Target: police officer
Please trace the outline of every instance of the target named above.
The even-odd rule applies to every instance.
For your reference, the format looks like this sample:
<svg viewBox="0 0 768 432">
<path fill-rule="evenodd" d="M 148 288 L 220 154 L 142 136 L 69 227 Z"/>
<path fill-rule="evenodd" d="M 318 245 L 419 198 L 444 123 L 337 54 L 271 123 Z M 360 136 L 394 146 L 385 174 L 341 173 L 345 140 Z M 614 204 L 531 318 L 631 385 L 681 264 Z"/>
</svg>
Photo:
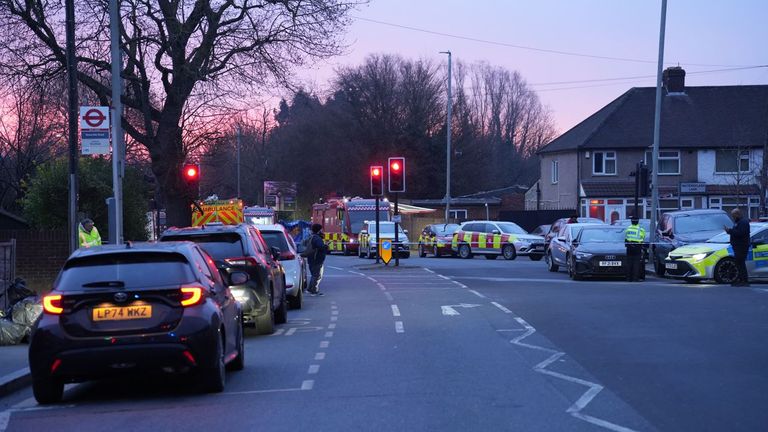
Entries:
<svg viewBox="0 0 768 432">
<path fill-rule="evenodd" d="M 644 269 L 642 268 L 643 254 L 643 244 L 646 232 L 639 224 L 639 219 L 633 215 L 631 221 L 631 225 L 625 230 L 625 242 L 627 254 L 627 281 L 634 282 L 644 278 Z"/>
</svg>

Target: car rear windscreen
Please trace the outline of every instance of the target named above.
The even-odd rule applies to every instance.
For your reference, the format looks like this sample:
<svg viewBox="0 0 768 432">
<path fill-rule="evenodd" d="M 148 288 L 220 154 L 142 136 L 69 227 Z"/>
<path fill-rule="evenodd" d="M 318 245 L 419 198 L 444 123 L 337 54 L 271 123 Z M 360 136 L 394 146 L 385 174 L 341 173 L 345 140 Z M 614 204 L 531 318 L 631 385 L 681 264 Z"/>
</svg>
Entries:
<svg viewBox="0 0 768 432">
<path fill-rule="evenodd" d="M 283 233 L 276 231 L 267 231 L 261 230 L 260 232 L 263 238 L 269 247 L 277 247 L 281 252 L 285 252 L 289 251 L 289 247 L 287 242 L 286 237 Z"/>
<path fill-rule="evenodd" d="M 161 238 L 161 241 L 191 241 L 197 243 L 210 255 L 215 259 L 224 259 L 244 256 L 245 254 L 241 237 L 239 233 L 233 232 L 223 232 L 219 233 L 201 233 L 178 235 L 166 235 Z"/>
<path fill-rule="evenodd" d="M 196 278 L 186 258 L 182 255 L 177 253 L 159 252 L 134 252 L 128 253 L 105 254 L 71 259 L 65 265 L 59 278 L 57 285 L 58 290 L 69 291 L 93 288 L 116 287 L 133 288 L 167 286 L 194 282 Z"/>
</svg>

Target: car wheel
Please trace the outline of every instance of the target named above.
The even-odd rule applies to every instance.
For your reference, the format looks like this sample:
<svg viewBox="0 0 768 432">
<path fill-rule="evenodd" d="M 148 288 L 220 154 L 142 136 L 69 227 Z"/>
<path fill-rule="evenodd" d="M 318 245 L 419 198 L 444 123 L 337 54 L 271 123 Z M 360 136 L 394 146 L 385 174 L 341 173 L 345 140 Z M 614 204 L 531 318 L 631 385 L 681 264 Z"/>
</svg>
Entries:
<svg viewBox="0 0 768 432">
<path fill-rule="evenodd" d="M 660 277 L 665 277 L 666 270 L 664 264 L 663 260 L 660 260 L 656 254 L 654 249 L 653 254 L 653 256 L 654 270 L 657 276 Z"/>
<path fill-rule="evenodd" d="M 543 257 L 543 255 L 541 255 L 535 254 L 537 255 L 531 254 L 533 255 L 529 255 L 530 260 L 535 261 L 540 261 Z"/>
<path fill-rule="evenodd" d="M 469 245 L 465 244 L 463 244 L 459 246 L 459 250 L 458 252 L 460 257 L 464 259 L 468 259 L 472 257 L 471 249 L 470 249 Z"/>
<path fill-rule="evenodd" d="M 498 255 L 496 254 L 487 254 L 486 253 L 485 258 L 490 260 L 494 260 L 498 258 Z"/>
<path fill-rule="evenodd" d="M 289 299 L 289 304 L 291 309 L 302 309 L 303 305 L 303 289 L 299 289 L 297 295 L 290 298 Z"/>
<path fill-rule="evenodd" d="M 215 365 L 201 370 L 201 382 L 203 390 L 210 393 L 218 393 L 224 391 L 226 370 L 224 359 L 224 348 L 222 339 L 219 335 L 217 338 L 217 348 L 215 353 L 216 359 Z"/>
<path fill-rule="evenodd" d="M 559 266 L 555 263 L 551 255 L 551 252 L 548 252 L 546 258 L 547 267 L 550 272 L 556 272 L 559 270 Z"/>
<path fill-rule="evenodd" d="M 343 243 L 342 247 L 342 251 L 344 256 L 349 256 L 351 253 L 349 251 L 346 243 Z"/>
<path fill-rule="evenodd" d="M 502 256 L 503 256 L 505 260 L 514 260 L 516 257 L 516 251 L 514 246 L 512 245 L 505 245 L 502 249 Z"/>
<path fill-rule="evenodd" d="M 405 252 L 401 254 L 401 258 L 407 259 L 410 258 L 410 252 Z"/>
<path fill-rule="evenodd" d="M 684 281 L 687 283 L 692 284 L 696 284 L 700 282 L 700 279 L 690 278 L 684 278 Z"/>
<path fill-rule="evenodd" d="M 419 244 L 418 249 L 418 251 L 419 257 L 423 258 L 426 257 L 427 254 L 422 244 Z"/>
<path fill-rule="evenodd" d="M 40 378 L 38 379 L 34 379 L 32 384 L 34 397 L 38 403 L 42 405 L 60 402 L 63 396 L 64 385 L 62 381 L 52 378 Z"/>
<path fill-rule="evenodd" d="M 570 278 L 575 281 L 581 280 L 582 278 L 576 271 L 576 266 L 575 261 L 573 258 L 569 258 L 568 261 L 568 273 Z"/>
<path fill-rule="evenodd" d="M 273 334 L 275 330 L 274 313 L 272 307 L 272 299 L 270 295 L 269 303 L 266 308 L 266 312 L 260 316 L 256 317 L 255 322 L 255 326 L 259 334 L 265 335 L 269 334 Z"/>
<path fill-rule="evenodd" d="M 729 284 L 734 282 L 737 280 L 739 273 L 738 268 L 734 259 L 729 258 L 725 258 L 720 260 L 717 264 L 714 269 L 714 278 L 717 283 L 722 284 Z"/>
<path fill-rule="evenodd" d="M 434 257 L 439 258 L 441 257 L 437 246 L 434 246 L 433 249 L 433 253 Z"/>
<path fill-rule="evenodd" d="M 241 325 L 238 334 L 238 341 L 237 345 L 238 349 L 238 354 L 227 366 L 228 370 L 236 371 L 243 370 L 245 366 L 245 359 L 244 336 L 244 331 Z"/>
<path fill-rule="evenodd" d="M 283 324 L 287 322 L 287 297 L 284 289 L 281 298 L 280 304 L 275 314 L 275 322 L 278 324 Z"/>
</svg>

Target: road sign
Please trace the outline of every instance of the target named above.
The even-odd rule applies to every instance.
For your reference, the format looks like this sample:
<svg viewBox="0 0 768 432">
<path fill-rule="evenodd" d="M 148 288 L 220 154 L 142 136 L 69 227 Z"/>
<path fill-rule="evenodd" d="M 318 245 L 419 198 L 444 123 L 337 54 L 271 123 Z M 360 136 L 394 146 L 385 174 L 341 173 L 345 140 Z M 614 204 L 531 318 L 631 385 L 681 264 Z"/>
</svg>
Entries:
<svg viewBox="0 0 768 432">
<path fill-rule="evenodd" d="M 382 260 L 385 264 L 389 263 L 392 257 L 392 239 L 381 239 L 379 242 L 379 255 Z"/>
<path fill-rule="evenodd" d="M 702 182 L 682 182 L 679 184 L 680 194 L 697 194 L 706 193 L 706 183 Z"/>
<path fill-rule="evenodd" d="M 80 106 L 80 113 L 81 152 L 85 155 L 100 154 L 110 154 L 110 126 L 109 107 L 97 106 L 99 107 Z"/>
</svg>

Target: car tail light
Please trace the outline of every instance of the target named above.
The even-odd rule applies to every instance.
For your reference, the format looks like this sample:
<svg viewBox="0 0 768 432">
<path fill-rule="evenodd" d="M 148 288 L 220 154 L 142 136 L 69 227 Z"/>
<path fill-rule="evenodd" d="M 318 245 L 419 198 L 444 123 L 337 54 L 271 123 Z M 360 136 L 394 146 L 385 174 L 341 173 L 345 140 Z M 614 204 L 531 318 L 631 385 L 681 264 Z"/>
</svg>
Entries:
<svg viewBox="0 0 768 432">
<path fill-rule="evenodd" d="M 56 372 L 56 371 L 60 366 L 62 362 L 61 359 L 55 359 L 51 366 L 51 368 L 50 373 L 52 374 Z"/>
<path fill-rule="evenodd" d="M 181 290 L 182 297 L 181 298 L 181 305 L 185 307 L 193 306 L 202 302 L 203 298 L 203 288 L 196 286 L 189 287 L 182 287 Z"/>
<path fill-rule="evenodd" d="M 257 260 L 252 257 L 237 257 L 233 258 L 228 258 L 224 260 L 231 265 L 246 266 L 257 266 L 258 264 Z"/>
<path fill-rule="evenodd" d="M 280 258 L 282 260 L 292 260 L 296 258 L 295 254 L 294 254 L 289 251 L 286 251 L 281 253 Z"/>
<path fill-rule="evenodd" d="M 190 351 L 186 350 L 183 352 L 184 357 L 189 361 L 192 366 L 196 366 L 197 365 L 196 360 L 192 353 Z"/>
<path fill-rule="evenodd" d="M 43 300 L 43 304 L 44 312 L 49 314 L 58 315 L 62 314 L 64 309 L 62 307 L 62 295 L 57 294 L 55 295 L 52 294 L 44 296 Z"/>
</svg>

